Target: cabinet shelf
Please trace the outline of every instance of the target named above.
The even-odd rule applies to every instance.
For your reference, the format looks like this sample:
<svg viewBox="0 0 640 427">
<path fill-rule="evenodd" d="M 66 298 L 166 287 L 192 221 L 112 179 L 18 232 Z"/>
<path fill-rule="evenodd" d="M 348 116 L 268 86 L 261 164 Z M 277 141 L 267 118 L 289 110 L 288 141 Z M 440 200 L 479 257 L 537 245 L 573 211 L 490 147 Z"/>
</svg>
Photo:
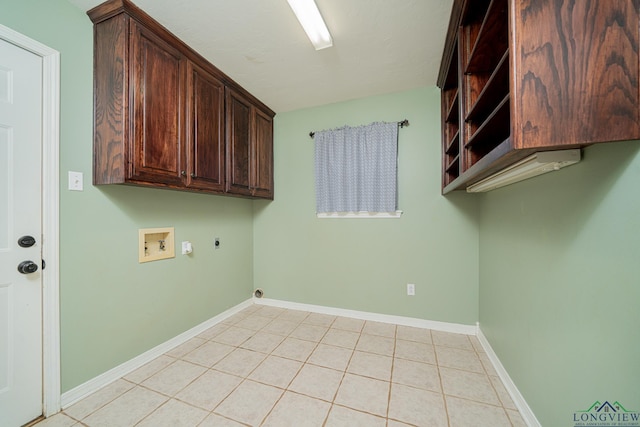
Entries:
<svg viewBox="0 0 640 427">
<path fill-rule="evenodd" d="M 486 145 L 491 144 L 495 145 L 501 142 L 509 136 L 510 131 L 509 104 L 510 96 L 507 94 L 501 102 L 496 107 L 493 111 L 471 136 L 465 145 L 465 148 L 473 148 L 482 151 L 486 151 Z"/>
<path fill-rule="evenodd" d="M 480 117 L 486 117 L 493 107 L 500 102 L 509 92 L 508 74 L 509 70 L 508 65 L 509 52 L 507 50 L 502 57 L 496 68 L 478 96 L 475 102 L 471 107 L 465 118 L 466 122 L 474 120 Z"/>
<path fill-rule="evenodd" d="M 458 118 L 459 96 L 459 92 L 457 88 L 456 88 L 454 93 L 446 115 L 446 121 L 450 123 L 453 122 L 458 122 Z"/>
<path fill-rule="evenodd" d="M 458 154 L 449 161 L 445 169 L 447 173 L 451 174 L 458 175 L 459 163 L 460 155 Z"/>
<path fill-rule="evenodd" d="M 458 152 L 459 150 L 459 138 L 460 134 L 459 129 L 453 136 L 450 141 L 447 145 L 445 149 L 446 154 L 450 154 L 456 150 L 453 149 L 457 149 Z"/>
<path fill-rule="evenodd" d="M 474 164 L 464 170 L 461 170 L 459 175 L 454 179 L 447 181 L 442 190 L 443 195 L 452 191 L 459 190 L 467 185 L 477 181 L 531 154 L 533 150 L 511 150 L 511 139 L 509 138 L 500 143 L 494 148 L 480 159 Z"/>
<path fill-rule="evenodd" d="M 507 0 L 492 0 L 489 5 L 488 9 L 481 26 L 473 48 L 470 53 L 468 62 L 465 69 L 465 74 L 480 73 L 490 71 L 494 68 L 496 63 L 500 58 L 500 54 L 508 48 L 508 31 Z"/>
</svg>

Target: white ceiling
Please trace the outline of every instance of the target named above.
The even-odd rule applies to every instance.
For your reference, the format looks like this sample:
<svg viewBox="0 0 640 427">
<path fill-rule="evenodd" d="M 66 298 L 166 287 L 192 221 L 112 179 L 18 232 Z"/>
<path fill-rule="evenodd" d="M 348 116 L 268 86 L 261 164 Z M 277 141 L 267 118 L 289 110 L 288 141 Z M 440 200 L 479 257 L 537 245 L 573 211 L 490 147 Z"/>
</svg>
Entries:
<svg viewBox="0 0 640 427">
<path fill-rule="evenodd" d="M 276 112 L 282 112 L 430 85 L 435 85 L 453 0 L 315 0 L 334 39 L 334 47 L 315 51 L 285 0 L 133 0 L 137 5 Z M 103 0 L 68 0 L 84 11 L 100 4 Z"/>
</svg>

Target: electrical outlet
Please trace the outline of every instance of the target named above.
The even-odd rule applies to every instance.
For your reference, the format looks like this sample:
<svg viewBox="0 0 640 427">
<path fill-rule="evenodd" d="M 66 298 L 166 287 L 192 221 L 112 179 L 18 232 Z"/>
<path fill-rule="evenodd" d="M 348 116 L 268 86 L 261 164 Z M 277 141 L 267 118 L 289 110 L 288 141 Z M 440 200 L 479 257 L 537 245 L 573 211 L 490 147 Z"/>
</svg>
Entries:
<svg viewBox="0 0 640 427">
<path fill-rule="evenodd" d="M 407 295 L 412 296 L 416 295 L 415 294 L 415 284 L 407 284 Z"/>
<path fill-rule="evenodd" d="M 192 243 L 188 241 L 183 241 L 182 244 L 182 254 L 185 255 L 191 254 L 193 250 Z"/>
</svg>

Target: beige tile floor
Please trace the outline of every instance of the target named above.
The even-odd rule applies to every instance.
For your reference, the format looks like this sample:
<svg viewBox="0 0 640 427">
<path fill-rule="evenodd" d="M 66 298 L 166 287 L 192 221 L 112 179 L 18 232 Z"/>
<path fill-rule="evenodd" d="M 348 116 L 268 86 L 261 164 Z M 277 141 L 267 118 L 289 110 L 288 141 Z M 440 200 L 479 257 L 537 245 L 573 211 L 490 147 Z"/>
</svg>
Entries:
<svg viewBox="0 0 640 427">
<path fill-rule="evenodd" d="M 139 426 L 268 426 L 287 427 L 319 426 L 334 427 L 471 426 L 476 427 L 525 426 L 524 422 L 476 338 L 471 336 L 257 305 L 253 305 L 52 417 L 37 424 L 38 427 L 65 426 L 97 426 L 116 427 Z"/>
</svg>

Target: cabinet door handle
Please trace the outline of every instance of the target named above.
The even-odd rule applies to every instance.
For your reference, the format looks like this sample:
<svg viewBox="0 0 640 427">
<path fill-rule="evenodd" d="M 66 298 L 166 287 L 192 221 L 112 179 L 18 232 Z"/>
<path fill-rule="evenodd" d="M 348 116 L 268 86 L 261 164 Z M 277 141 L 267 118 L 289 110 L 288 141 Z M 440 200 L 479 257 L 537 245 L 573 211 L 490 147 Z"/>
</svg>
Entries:
<svg viewBox="0 0 640 427">
<path fill-rule="evenodd" d="M 186 171 L 182 170 L 181 172 L 181 176 L 186 176 Z"/>
<path fill-rule="evenodd" d="M 190 175 L 191 178 L 196 178 L 196 174 L 192 172 Z"/>
</svg>

